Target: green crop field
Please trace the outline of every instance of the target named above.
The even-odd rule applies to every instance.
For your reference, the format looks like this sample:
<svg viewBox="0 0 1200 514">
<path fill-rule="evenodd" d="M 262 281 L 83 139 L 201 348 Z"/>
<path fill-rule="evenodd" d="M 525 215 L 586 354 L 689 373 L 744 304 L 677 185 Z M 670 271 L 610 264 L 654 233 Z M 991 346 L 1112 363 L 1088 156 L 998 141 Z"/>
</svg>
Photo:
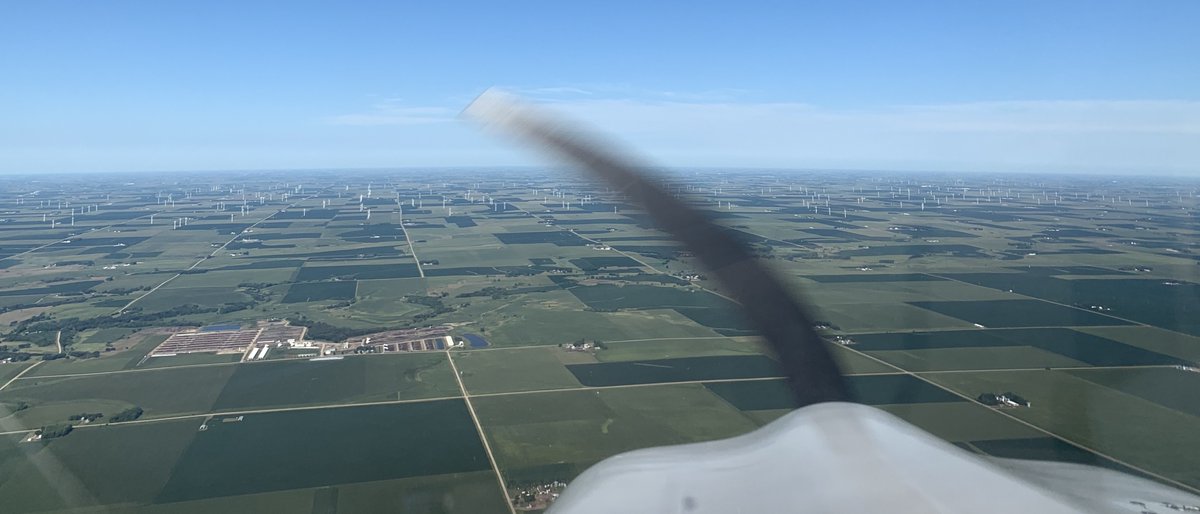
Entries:
<svg viewBox="0 0 1200 514">
<path fill-rule="evenodd" d="M 640 361 L 625 361 L 569 365 L 568 369 L 585 386 L 606 386 L 722 379 L 756 378 L 780 376 L 781 371 L 777 361 L 762 355 L 740 355 L 736 356 L 719 356 L 689 357 Z"/>
<path fill-rule="evenodd" d="M 296 488 L 484 470 L 489 466 L 482 446 L 461 399 L 403 404 L 251 414 L 236 422 L 211 421 L 207 430 L 197 433 L 156 498 L 159 503 Z M 370 437 L 362 433 L 367 428 L 385 431 L 389 437 Z M 340 458 L 347 454 L 359 455 L 356 459 Z M 341 433 L 346 437 L 328 438 Z"/>
<path fill-rule="evenodd" d="M 698 384 L 612 389 L 601 391 L 567 391 L 478 398 L 473 401 L 508 482 L 554 479 L 569 479 L 591 463 L 618 452 L 651 446 L 692 442 L 731 436 L 746 432 L 756 427 L 752 421 Z"/>
<path fill-rule="evenodd" d="M 502 490 L 573 478 L 598 461 L 632 449 L 718 439 L 752 431 L 790 413 L 797 404 L 772 350 L 733 299 L 738 292 L 619 193 L 566 175 L 517 170 L 450 174 L 355 171 L 175 176 L 99 181 L 86 177 L 4 180 L 0 192 L 0 361 L 0 404 L 0 511 L 81 513 L 298 512 L 352 514 L 363 512 L 507 512 Z M 1200 395 L 1199 310 L 1194 184 L 1182 181 L 1114 181 L 1053 177 L 951 177 L 943 175 L 752 171 L 740 175 L 698 169 L 667 185 L 760 259 L 807 307 L 854 398 L 976 454 L 1091 463 L 1200 487 Z M 150 357 L 170 333 L 233 324 L 250 331 L 228 348 Z M 487 344 L 405 353 L 395 342 L 441 336 L 479 335 Z M 34 429 L 95 412 L 105 415 L 59 438 L 20 443 Z M 1033 402 L 1029 408 L 990 408 L 974 398 L 1011 391 Z M 136 406 L 144 410 L 135 423 L 106 423 L 117 413 Z M 495 453 L 495 470 L 482 448 L 481 432 Z M 567 344 L 600 343 L 597 349 L 572 351 Z M 279 324 L 308 326 L 303 337 Z"/>
<path fill-rule="evenodd" d="M 987 392 L 1014 391 L 1032 402 L 1032 408 L 1011 410 L 1010 414 L 1055 434 L 1143 469 L 1173 477 L 1189 484 L 1200 486 L 1200 461 L 1193 452 L 1178 452 L 1176 448 L 1188 448 L 1200 443 L 1200 433 L 1188 429 L 1192 416 L 1064 372 L 1052 371 L 1015 371 L 1005 372 L 928 374 L 926 378 L 971 397 Z M 1152 439 L 1144 436 L 1148 433 L 1156 434 Z"/>
<path fill-rule="evenodd" d="M 454 396 L 460 394 L 445 354 L 440 352 L 403 355 L 378 355 L 347 357 L 339 360 L 313 361 L 304 360 L 278 361 L 237 365 L 212 406 L 215 411 L 230 411 L 272 407 L 401 400 Z"/>
<path fill-rule="evenodd" d="M 0 392 L 0 401 L 26 401 L 32 406 L 15 414 L 12 420 L 16 425 L 12 429 L 37 427 L 54 422 L 66 422 L 65 416 L 81 412 L 102 412 L 109 416 L 124 408 L 138 406 L 144 409 L 146 417 L 165 416 L 209 412 L 235 369 L 235 365 L 215 366 L 56 377 L 39 377 L 19 380 Z M 66 413 L 61 406 L 65 404 L 75 411 Z"/>
<path fill-rule="evenodd" d="M 283 299 L 283 303 L 298 303 L 331 300 L 350 300 L 355 298 L 357 281 L 314 282 L 297 283 L 290 286 L 286 295 Z"/>
<path fill-rule="evenodd" d="M 484 351 L 469 351 L 455 352 L 453 356 L 467 390 L 472 394 L 571 388 L 582 387 L 579 382 L 560 360 L 560 354 L 566 354 L 567 350 L 555 347 L 540 348 L 500 349 Z"/>
<path fill-rule="evenodd" d="M 993 301 L 923 302 L 911 302 L 912 305 L 989 327 L 1083 326 L 1112 325 L 1127 325 L 1131 323 L 1119 319 L 1087 311 L 1036 300 L 999 300 Z"/>
</svg>

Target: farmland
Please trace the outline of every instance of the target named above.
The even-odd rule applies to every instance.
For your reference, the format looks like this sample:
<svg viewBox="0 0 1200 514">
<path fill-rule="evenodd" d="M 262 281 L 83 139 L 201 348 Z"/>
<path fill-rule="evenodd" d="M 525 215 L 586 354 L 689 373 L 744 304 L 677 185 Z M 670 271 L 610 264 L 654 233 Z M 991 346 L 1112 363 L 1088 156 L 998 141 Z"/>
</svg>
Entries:
<svg viewBox="0 0 1200 514">
<path fill-rule="evenodd" d="M 796 406 L 775 357 L 724 285 L 621 195 L 572 175 L 520 170 L 439 175 L 379 172 L 200 175 L 163 179 L 145 176 L 0 183 L 0 352 L 0 412 L 0 494 L 14 512 L 373 512 L 380 504 L 412 506 L 413 511 L 506 512 L 506 490 L 525 484 L 571 480 L 590 465 L 626 450 L 738 436 L 786 414 Z M 1183 487 L 1200 488 L 1198 383 L 1200 283 L 1196 183 L 1166 180 L 1137 183 L 1068 178 L 701 171 L 678 177 L 677 193 L 725 226 L 807 303 L 855 398 L 977 454 L 1100 464 Z M 35 430 L 85 414 L 102 414 L 63 437 L 23 443 Z M 1031 401 L 1030 407 L 997 409 L 976 401 L 981 394 L 1008 391 Z M 212 338 L 237 330 L 245 333 L 216 352 L 163 342 Z M 450 345 L 399 345 L 409 336 Z"/>
</svg>

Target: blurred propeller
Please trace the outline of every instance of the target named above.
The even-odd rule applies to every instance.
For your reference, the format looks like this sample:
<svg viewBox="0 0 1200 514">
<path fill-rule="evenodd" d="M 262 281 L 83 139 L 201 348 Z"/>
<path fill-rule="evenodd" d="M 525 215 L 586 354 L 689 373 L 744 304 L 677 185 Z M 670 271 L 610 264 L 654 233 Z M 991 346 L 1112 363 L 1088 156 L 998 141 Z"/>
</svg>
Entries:
<svg viewBox="0 0 1200 514">
<path fill-rule="evenodd" d="M 851 401 L 851 396 L 826 343 L 815 331 L 812 319 L 798 301 L 787 292 L 781 281 L 755 259 L 748 248 L 731 235 L 731 231 L 716 224 L 703 212 L 692 208 L 659 186 L 635 160 L 602 143 L 600 138 L 552 116 L 549 112 L 526 103 L 505 93 L 489 89 L 463 111 L 466 116 L 558 155 L 598 176 L 649 214 L 660 229 L 670 234 L 697 257 L 722 285 L 729 297 L 741 304 L 746 316 L 770 345 L 779 358 L 798 406 L 837 401 Z"/>
</svg>

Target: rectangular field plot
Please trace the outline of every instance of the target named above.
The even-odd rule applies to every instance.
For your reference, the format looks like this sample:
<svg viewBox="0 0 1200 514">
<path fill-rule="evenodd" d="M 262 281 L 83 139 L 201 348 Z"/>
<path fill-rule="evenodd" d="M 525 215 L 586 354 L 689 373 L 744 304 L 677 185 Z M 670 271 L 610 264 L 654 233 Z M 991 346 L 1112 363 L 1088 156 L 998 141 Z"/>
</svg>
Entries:
<svg viewBox="0 0 1200 514">
<path fill-rule="evenodd" d="M 240 421 L 226 423 L 212 420 L 205 431 L 198 432 L 156 500 L 166 502 L 370 481 L 488 470 L 489 463 L 463 400 L 445 400 L 416 403 L 249 414 Z M 364 427 L 371 427 L 374 435 L 363 434 Z"/>
<path fill-rule="evenodd" d="M 965 401 L 960 397 L 910 375 L 898 374 L 894 375 L 862 375 L 845 377 L 854 401 L 868 405 L 956 402 Z M 791 392 L 783 380 L 754 380 L 750 381 L 710 382 L 704 384 L 707 388 L 741 410 L 767 410 L 796 408 L 796 404 Z"/>
<path fill-rule="evenodd" d="M 1044 436 L 1035 437 L 993 440 L 983 440 L 969 441 L 968 446 L 993 457 L 1042 461 L 1066 462 L 1107 468 L 1134 475 L 1142 475 L 1136 470 L 1059 439 Z"/>
<path fill-rule="evenodd" d="M 136 306 L 143 308 L 147 311 L 160 311 L 167 310 L 184 305 L 198 305 L 202 307 L 218 307 L 230 303 L 243 303 L 252 300 L 250 296 L 228 287 L 203 287 L 169 288 L 164 287 L 138 301 Z"/>
<path fill-rule="evenodd" d="M 1132 368 L 1130 369 L 1107 369 L 1077 370 L 1069 371 L 1073 376 L 1138 397 L 1165 407 L 1200 417 L 1200 373 L 1185 371 L 1174 368 Z"/>
<path fill-rule="evenodd" d="M 19 425 L 10 429 L 35 428 L 50 423 L 65 422 L 67 416 L 83 412 L 102 412 L 107 416 L 136 405 L 144 409 L 144 417 L 151 417 L 208 412 L 236 367 L 229 365 L 127 372 L 63 377 L 41 377 L 18 380 L 7 387 L 0 395 L 0 402 L 25 401 L 32 406 L 15 414 L 10 420 Z"/>
<path fill-rule="evenodd" d="M 1075 376 L 1075 372 L 1051 371 L 993 371 L 976 373 L 931 373 L 921 375 L 971 398 L 986 392 L 1014 392 L 1031 401 L 1031 407 L 1005 410 L 1004 413 L 1018 418 L 1061 437 L 1122 461 L 1195 487 L 1200 485 L 1200 453 L 1182 450 L 1200 446 L 1200 418 Z"/>
<path fill-rule="evenodd" d="M 416 263 L 410 263 L 341 265 L 333 266 L 303 266 L 295 278 L 297 282 L 327 280 L 334 278 L 340 278 L 345 280 L 358 279 L 414 278 L 419 276 Z"/>
<path fill-rule="evenodd" d="M 747 335 L 752 329 L 736 303 L 706 291 L 692 291 L 676 288 L 639 285 L 631 285 L 619 286 L 606 284 L 591 286 L 581 286 L 571 287 L 569 291 L 588 306 L 600 310 L 631 309 L 657 309 L 666 308 L 673 309 L 700 324 L 733 335 Z"/>
<path fill-rule="evenodd" d="M 602 362 L 636 361 L 641 360 L 666 359 L 684 357 L 753 355 L 762 355 L 765 349 L 757 338 L 747 337 L 738 338 L 724 337 L 707 337 L 705 338 L 679 338 L 620 341 L 605 341 L 605 349 L 595 352 L 595 358 Z"/>
<path fill-rule="evenodd" d="M 1158 353 L 1175 357 L 1195 363 L 1200 363 L 1200 337 L 1192 336 L 1155 327 L 1143 326 L 1125 326 L 1123 327 L 1106 327 L 1080 328 L 1079 331 L 1110 339 Z"/>
<path fill-rule="evenodd" d="M 663 386 L 611 389 L 599 391 L 563 391 L 473 398 L 472 402 L 491 443 L 492 448 L 508 483 L 559 479 L 568 481 L 588 466 L 604 458 L 626 451 L 655 446 L 712 440 L 742 434 L 757 427 L 753 421 L 698 384 L 677 384 Z"/>
<path fill-rule="evenodd" d="M 688 357 L 683 358 L 567 365 L 567 367 L 583 385 L 592 387 L 671 382 L 768 377 L 781 376 L 778 362 L 763 355 Z"/>
<path fill-rule="evenodd" d="M 1070 305 L 1103 306 L 1113 315 L 1168 329 L 1200 336 L 1200 285 L 1176 280 L 1120 278 L 1063 280 L 1037 273 L 1016 274 L 1006 273 L 971 273 L 946 275 L 951 278 L 994 288 L 1013 291 L 1017 293 Z M 1120 323 L 1104 323 L 1114 325 Z"/>
<path fill-rule="evenodd" d="M 4 512 L 30 512 L 85 507 L 149 504 L 167 480 L 177 460 L 196 434 L 196 422 L 192 420 L 166 422 L 95 428 L 78 429 L 65 437 L 44 442 L 20 443 L 21 436 L 5 436 L 0 439 L 0 493 L 4 498 Z"/>
<path fill-rule="evenodd" d="M 804 277 L 822 283 L 863 283 L 886 282 L 916 282 L 935 281 L 946 280 L 941 278 L 919 273 L 889 274 L 863 274 L 826 275 L 808 275 Z"/>
<path fill-rule="evenodd" d="M 357 280 L 321 282 L 305 282 L 295 283 L 290 286 L 282 301 L 284 303 L 299 303 L 332 300 L 349 300 L 354 299 L 357 288 Z"/>
<path fill-rule="evenodd" d="M 1036 300 L 992 300 L 988 301 L 926 302 L 908 302 L 912 305 L 988 327 L 1084 326 L 1129 325 L 1129 322 L 1092 312 Z"/>
<path fill-rule="evenodd" d="M 553 389 L 578 388 L 581 384 L 559 359 L 559 354 L 568 354 L 567 350 L 556 347 L 544 348 L 502 349 L 466 352 L 456 352 L 453 357 L 467 390 L 472 394 Z"/>
<path fill-rule="evenodd" d="M 227 411 L 271 407 L 413 399 L 458 396 L 460 392 L 444 353 L 439 352 L 424 354 L 395 354 L 352 356 L 337 360 L 310 361 L 302 360 L 267 362 L 238 365 L 213 405 L 213 411 Z"/>
<path fill-rule="evenodd" d="M 1146 365 L 1180 365 L 1188 362 L 1179 359 L 1083 332 L 1062 328 L 1030 328 L 1026 329 L 982 330 L 865 334 L 854 335 L 855 349 L 867 352 L 907 369 L 979 369 L 1013 367 L 1026 367 Z"/>
<path fill-rule="evenodd" d="M 495 237 L 505 244 L 525 244 L 550 243 L 559 246 L 585 246 L 588 242 L 575 235 L 564 231 L 546 231 L 544 232 L 521 232 L 499 233 L 495 234 Z"/>
<path fill-rule="evenodd" d="M 903 303 L 877 303 L 857 302 L 844 304 L 817 304 L 817 319 L 827 321 L 843 330 L 852 331 L 903 330 L 921 330 L 938 328 L 971 327 L 970 322 Z"/>
<path fill-rule="evenodd" d="M 608 256 L 604 257 L 587 257 L 569 260 L 575 266 L 585 271 L 596 271 L 608 268 L 641 268 L 642 264 L 626 256 Z"/>
<path fill-rule="evenodd" d="M 487 338 L 493 345 L 504 346 L 569 343 L 582 338 L 605 341 L 656 338 L 697 337 L 711 337 L 721 335 L 711 329 L 700 325 L 672 310 L 647 310 L 616 312 L 592 312 L 583 310 L 578 302 L 571 300 L 549 308 L 535 305 L 525 306 L 518 317 L 506 319 L 498 326 L 489 327 Z"/>
<path fill-rule="evenodd" d="M 973 369 L 996 369 L 1062 367 L 1086 367 L 1087 363 L 1076 360 L 1038 348 L 1027 346 L 1004 346 L 1000 347 L 980 347 L 871 351 L 870 355 L 909 371 L 931 371 Z"/>
</svg>

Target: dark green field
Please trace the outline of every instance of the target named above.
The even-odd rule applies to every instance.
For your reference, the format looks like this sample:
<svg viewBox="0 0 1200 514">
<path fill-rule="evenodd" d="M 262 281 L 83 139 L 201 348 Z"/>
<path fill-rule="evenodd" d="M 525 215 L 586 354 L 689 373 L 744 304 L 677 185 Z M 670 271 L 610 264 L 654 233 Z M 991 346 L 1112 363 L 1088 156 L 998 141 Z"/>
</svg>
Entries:
<svg viewBox="0 0 1200 514">
<path fill-rule="evenodd" d="M 357 281 L 350 280 L 348 281 L 318 282 L 306 282 L 296 283 L 290 286 L 282 301 L 284 303 L 300 303 L 329 300 L 349 300 L 354 299 L 357 288 Z"/>
<path fill-rule="evenodd" d="M 243 421 L 228 423 L 213 420 L 206 431 L 198 433 L 173 470 L 169 479 L 154 499 L 158 502 L 169 502 L 298 488 L 410 477 L 487 470 L 489 465 L 464 404 L 460 399 L 406 404 L 311 410 L 246 415 Z"/>
<path fill-rule="evenodd" d="M 908 302 L 912 305 L 988 327 L 1031 327 L 1054 326 L 1095 326 L 1128 325 L 1129 322 L 1092 312 L 1036 300 L 994 300 L 988 301 L 920 302 Z"/>
<path fill-rule="evenodd" d="M 882 405 L 951 402 L 965 401 L 960 397 L 910 375 L 898 374 L 896 375 L 864 375 L 847 377 L 847 382 L 857 401 L 869 405 Z M 755 380 L 753 381 L 711 382 L 704 384 L 707 388 L 741 410 L 758 410 L 791 409 L 796 408 L 796 402 L 785 382 L 778 380 Z"/>
<path fill-rule="evenodd" d="M 325 280 L 337 278 L 346 280 L 357 279 L 409 278 L 418 276 L 416 264 L 406 263 L 397 264 L 365 264 L 330 266 L 303 266 L 295 277 L 297 282 Z"/>
<path fill-rule="evenodd" d="M 868 334 L 855 334 L 855 348 L 864 351 L 897 350 L 918 350 L 960 348 L 1031 346 L 1097 366 L 1142 365 L 1171 365 L 1188 364 L 1186 361 L 1108 339 L 1064 328 L 1033 328 L 1025 329 L 948 331 Z"/>
</svg>

